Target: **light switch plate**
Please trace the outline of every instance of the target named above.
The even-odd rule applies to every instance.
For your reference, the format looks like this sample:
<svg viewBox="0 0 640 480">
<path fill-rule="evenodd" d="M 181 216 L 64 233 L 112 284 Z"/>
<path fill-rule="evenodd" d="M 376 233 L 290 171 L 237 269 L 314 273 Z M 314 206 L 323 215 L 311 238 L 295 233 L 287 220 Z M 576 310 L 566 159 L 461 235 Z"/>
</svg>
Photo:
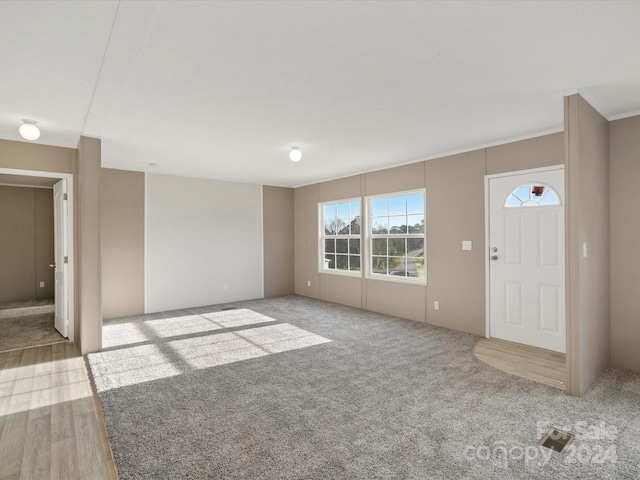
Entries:
<svg viewBox="0 0 640 480">
<path fill-rule="evenodd" d="M 45 283 L 46 282 L 42 281 L 40 283 L 40 288 L 44 288 L 45 287 Z"/>
<path fill-rule="evenodd" d="M 472 241 L 462 241 L 462 250 L 469 251 L 473 250 L 472 249 Z"/>
</svg>

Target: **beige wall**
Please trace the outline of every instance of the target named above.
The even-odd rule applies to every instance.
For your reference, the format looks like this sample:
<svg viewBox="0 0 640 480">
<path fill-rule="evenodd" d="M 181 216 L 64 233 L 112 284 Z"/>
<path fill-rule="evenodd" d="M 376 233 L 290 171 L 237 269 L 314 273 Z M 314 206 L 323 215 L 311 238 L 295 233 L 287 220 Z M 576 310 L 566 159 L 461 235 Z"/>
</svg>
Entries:
<svg viewBox="0 0 640 480">
<path fill-rule="evenodd" d="M 640 217 L 638 206 L 638 191 L 640 176 L 640 116 L 610 122 L 609 128 L 610 142 L 610 213 L 611 251 L 610 255 L 611 267 L 611 364 L 640 371 L 640 256 L 637 250 L 640 243 Z"/>
<path fill-rule="evenodd" d="M 318 245 L 317 227 L 318 223 L 317 211 L 318 195 L 319 188 L 318 184 L 294 189 L 294 249 L 295 293 L 315 298 L 320 298 L 317 245 Z"/>
<path fill-rule="evenodd" d="M 564 132 L 548 135 L 488 148 L 487 151 L 487 174 L 489 175 L 524 169 L 538 168 L 563 164 L 565 160 Z"/>
<path fill-rule="evenodd" d="M 364 191 L 366 195 L 375 195 L 408 190 L 424 188 L 425 184 L 425 162 L 420 162 L 404 166 L 381 170 L 364 174 L 365 182 L 365 189 Z"/>
<path fill-rule="evenodd" d="M 481 150 L 426 162 L 425 169 L 428 202 L 427 207 L 427 260 L 428 264 L 427 321 L 436 325 L 481 335 L 485 335 L 485 254 L 484 180 L 486 151 Z M 460 244 L 464 240 L 470 240 L 474 248 L 470 251 L 463 251 Z M 439 311 L 433 308 L 436 299 L 439 303 Z"/>
<path fill-rule="evenodd" d="M 109 169 L 101 169 L 101 199 L 102 296 L 103 315 L 104 319 L 140 314 L 144 313 L 144 242 L 145 178 L 144 173 Z"/>
<path fill-rule="evenodd" d="M 48 266 L 54 262 L 54 237 L 53 194 L 51 188 L 33 188 L 0 186 L 0 302 L 53 298 L 54 293 L 53 270 Z M 39 286 L 44 281 L 44 287 Z"/>
<path fill-rule="evenodd" d="M 294 235 L 293 231 L 294 209 L 294 198 L 293 189 L 263 186 L 263 237 L 264 259 L 264 294 L 265 298 L 291 294 L 295 292 L 294 275 Z"/>
<path fill-rule="evenodd" d="M 427 288 L 421 285 L 416 285 L 385 281 L 368 279 L 366 282 L 366 309 L 377 312 L 421 322 L 429 321 L 425 312 Z"/>
<path fill-rule="evenodd" d="M 72 173 L 73 165 L 75 158 L 75 149 L 42 145 L 33 143 L 4 140 L 0 140 L 0 167 L 21 170 L 32 170 L 63 173 Z"/>
<path fill-rule="evenodd" d="M 299 294 L 481 335 L 485 334 L 484 211 L 484 176 L 488 174 L 564 164 L 563 134 L 559 133 L 457 155 L 364 174 L 298 188 L 294 192 L 295 291 Z M 427 286 L 415 285 L 318 273 L 318 202 L 337 200 L 425 188 L 427 193 Z M 473 251 L 461 251 L 462 240 L 472 240 Z M 440 310 L 434 310 L 432 303 L 439 300 Z"/>
<path fill-rule="evenodd" d="M 610 363 L 609 240 L 609 175 L 608 171 L 609 139 L 608 121 L 603 117 L 579 95 L 565 97 L 566 163 L 567 208 L 566 215 L 567 340 L 568 392 L 575 395 L 581 395 Z M 587 248 L 587 255 L 582 254 L 585 244 Z"/>
<path fill-rule="evenodd" d="M 33 195 L 30 189 L 23 189 L 15 187 L 0 187 L 0 301 L 5 302 L 35 298 L 35 271 L 34 242 L 35 238 L 33 224 Z"/>
<path fill-rule="evenodd" d="M 35 286 L 36 292 L 35 297 L 38 299 L 53 298 L 54 294 L 54 270 L 48 266 L 54 263 L 54 226 L 53 203 L 53 192 L 49 189 L 34 189 L 34 214 L 35 236 Z M 40 288 L 40 282 L 45 282 L 45 286 Z"/>
<path fill-rule="evenodd" d="M 101 212 L 101 142 L 97 139 L 86 137 L 81 137 L 78 147 L 78 213 L 79 277 L 78 281 L 79 289 L 80 346 L 83 354 L 89 353 L 101 350 L 102 340 L 102 321 L 101 224 L 100 216 Z"/>
</svg>

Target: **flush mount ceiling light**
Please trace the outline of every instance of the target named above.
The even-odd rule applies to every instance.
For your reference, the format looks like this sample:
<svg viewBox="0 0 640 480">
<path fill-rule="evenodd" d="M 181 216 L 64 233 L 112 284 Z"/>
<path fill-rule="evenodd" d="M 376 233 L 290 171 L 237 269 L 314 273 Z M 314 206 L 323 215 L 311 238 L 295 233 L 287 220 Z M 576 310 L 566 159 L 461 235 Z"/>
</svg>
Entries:
<svg viewBox="0 0 640 480">
<path fill-rule="evenodd" d="M 32 141 L 37 140 L 40 136 L 40 130 L 34 121 L 27 120 L 23 120 L 23 124 L 19 128 L 19 133 L 24 139 Z"/>
<path fill-rule="evenodd" d="M 297 147 L 292 147 L 290 153 L 289 152 L 289 157 L 291 161 L 296 162 L 300 161 L 302 157 L 302 153 L 300 149 Z"/>
</svg>

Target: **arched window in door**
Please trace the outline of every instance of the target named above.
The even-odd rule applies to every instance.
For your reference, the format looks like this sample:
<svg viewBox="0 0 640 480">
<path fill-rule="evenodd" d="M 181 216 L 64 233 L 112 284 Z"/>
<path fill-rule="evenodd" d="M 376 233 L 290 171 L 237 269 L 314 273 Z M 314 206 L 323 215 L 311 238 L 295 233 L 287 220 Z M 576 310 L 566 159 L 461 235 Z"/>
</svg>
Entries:
<svg viewBox="0 0 640 480">
<path fill-rule="evenodd" d="M 556 206 L 561 204 L 559 196 L 552 188 L 547 185 L 540 183 L 526 183 L 515 189 L 508 197 L 505 203 L 506 208 L 530 207 L 551 206 Z"/>
</svg>

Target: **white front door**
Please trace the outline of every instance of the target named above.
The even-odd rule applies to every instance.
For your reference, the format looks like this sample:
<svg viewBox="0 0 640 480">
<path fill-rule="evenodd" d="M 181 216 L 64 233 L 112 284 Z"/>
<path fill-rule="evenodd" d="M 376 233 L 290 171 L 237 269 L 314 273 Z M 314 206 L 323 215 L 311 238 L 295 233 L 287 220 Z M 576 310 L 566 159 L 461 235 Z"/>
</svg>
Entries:
<svg viewBox="0 0 640 480">
<path fill-rule="evenodd" d="M 65 178 L 56 183 L 53 190 L 54 202 L 54 276 L 55 328 L 67 339 L 69 335 L 69 297 L 67 289 L 68 275 L 68 265 L 67 260 L 68 256 L 67 231 L 67 201 L 66 197 L 67 191 Z"/>
<path fill-rule="evenodd" d="M 489 209 L 488 225 L 489 239 L 489 336 L 564 353 L 566 348 L 565 331 L 564 238 L 564 168 L 494 177 L 488 179 Z"/>
</svg>

